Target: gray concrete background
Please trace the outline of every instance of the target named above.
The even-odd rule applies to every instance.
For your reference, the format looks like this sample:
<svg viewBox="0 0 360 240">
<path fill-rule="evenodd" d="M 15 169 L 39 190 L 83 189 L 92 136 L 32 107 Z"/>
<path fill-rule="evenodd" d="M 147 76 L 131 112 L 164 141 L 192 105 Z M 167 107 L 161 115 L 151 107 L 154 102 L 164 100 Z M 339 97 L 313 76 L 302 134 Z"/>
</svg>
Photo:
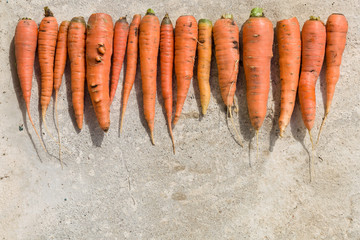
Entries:
<svg viewBox="0 0 360 240">
<path fill-rule="evenodd" d="M 360 239 L 360 176 L 359 172 L 360 148 L 360 99 L 359 90 L 360 19 L 357 12 L 359 1 L 308 1 L 207 1 L 113 1 L 28 1 L 0 0 L 0 119 L 0 239 Z M 283 139 L 278 138 L 278 125 L 280 92 L 277 47 L 275 43 L 267 115 L 259 136 L 260 158 L 256 160 L 254 134 L 249 121 L 245 99 L 245 86 L 243 68 L 241 67 L 236 96 L 240 113 L 234 118 L 246 147 L 241 148 L 233 138 L 231 125 L 229 132 L 217 81 L 217 71 L 214 59 L 211 74 L 212 96 L 207 116 L 199 121 L 199 95 L 196 80 L 192 83 L 180 120 L 174 131 L 178 153 L 173 156 L 162 107 L 163 99 L 158 96 L 156 104 L 155 135 L 156 146 L 151 145 L 142 111 L 141 85 L 139 71 L 129 101 L 122 137 L 118 136 L 121 84 L 111 109 L 111 126 L 108 133 L 103 134 L 99 128 L 87 94 L 85 101 L 85 123 L 82 132 L 76 132 L 71 104 L 68 65 L 61 88 L 58 108 L 63 145 L 69 150 L 63 153 L 66 167 L 62 170 L 56 157 L 45 154 L 27 118 L 14 63 L 14 48 L 12 40 L 18 19 L 27 16 L 40 23 L 43 14 L 42 9 L 47 4 L 60 22 L 81 15 L 87 19 L 94 12 L 110 13 L 114 20 L 126 14 L 129 21 L 134 13 L 144 14 L 147 8 L 152 7 L 160 19 L 168 12 L 174 24 L 179 15 L 192 14 L 198 19 L 208 18 L 215 22 L 222 13 L 232 12 L 240 28 L 246 20 L 252 7 L 257 6 L 264 7 L 266 16 L 275 24 L 277 20 L 296 16 L 302 26 L 310 15 L 319 15 L 324 22 L 332 12 L 345 13 L 349 23 L 349 29 L 340 78 L 330 114 L 315 154 L 315 180 L 309 184 L 309 137 L 303 125 L 298 103 Z M 39 130 L 39 66 L 36 62 L 31 102 L 31 112 Z M 323 104 L 324 70 L 316 86 L 317 104 L 317 116 L 313 135 L 317 134 L 324 109 Z M 57 144 L 44 133 L 43 138 L 50 153 L 57 157 Z M 51 133 L 55 134 L 52 102 L 46 116 Z M 24 131 L 18 128 L 24 124 Z"/>
</svg>

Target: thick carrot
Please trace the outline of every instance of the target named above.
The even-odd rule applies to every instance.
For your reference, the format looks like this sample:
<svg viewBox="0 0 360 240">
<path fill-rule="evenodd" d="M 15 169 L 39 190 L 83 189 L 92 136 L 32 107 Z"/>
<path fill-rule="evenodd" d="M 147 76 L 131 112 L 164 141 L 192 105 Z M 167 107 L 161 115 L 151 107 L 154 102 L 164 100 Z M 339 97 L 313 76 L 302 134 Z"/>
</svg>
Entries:
<svg viewBox="0 0 360 240">
<path fill-rule="evenodd" d="M 296 17 L 291 18 L 283 20 L 277 22 L 277 37 L 279 52 L 280 77 L 281 83 L 281 107 L 279 121 L 280 136 L 282 137 L 285 129 L 288 124 L 289 124 L 294 107 L 298 85 L 299 79 L 300 66 L 301 58 L 301 47 L 300 28 L 299 23 Z"/>
<path fill-rule="evenodd" d="M 42 146 L 46 152 L 46 149 L 41 138 L 36 129 L 30 113 L 30 103 L 32 83 L 33 72 L 35 56 L 37 44 L 38 29 L 37 25 L 35 21 L 28 18 L 22 18 L 18 23 L 16 27 L 14 41 L 16 62 L 17 72 L 19 78 L 23 96 L 25 102 L 28 115 L 30 121 L 39 139 Z"/>
<path fill-rule="evenodd" d="M 312 148 L 314 151 L 314 146 L 311 133 L 314 124 L 316 111 L 316 105 L 315 86 L 322 67 L 325 52 L 326 36 L 326 29 L 322 21 L 318 18 L 310 17 L 310 20 L 308 20 L 304 23 L 301 36 L 302 36 L 302 61 L 299 85 L 299 98 L 303 121 L 309 132 Z M 310 159 L 310 182 L 314 174 L 313 173 L 313 150 L 312 155 Z"/>
<path fill-rule="evenodd" d="M 46 125 L 45 118 L 46 111 L 51 99 L 53 88 L 54 66 L 54 61 L 55 53 L 58 31 L 58 24 L 53 14 L 48 7 L 43 8 L 45 12 L 45 16 L 42 20 L 39 27 L 38 44 L 38 48 L 39 62 L 41 73 L 41 100 L 40 98 L 41 105 L 42 119 L 44 123 L 46 129 L 47 129 Z"/>
<path fill-rule="evenodd" d="M 326 25 L 326 63 L 326 97 L 325 112 L 324 116 L 319 132 L 317 140 L 318 143 L 320 137 L 321 131 L 330 110 L 331 103 L 335 92 L 335 87 L 339 79 L 340 75 L 340 67 L 343 53 L 345 48 L 346 42 L 346 36 L 348 29 L 348 23 L 344 15 L 336 13 L 329 16 Z"/>
<path fill-rule="evenodd" d="M 113 22 L 110 15 L 102 13 L 96 13 L 91 15 L 88 21 L 87 27 L 86 50 L 86 76 L 88 88 L 94 109 L 100 126 L 103 131 L 107 132 L 110 126 L 110 110 L 109 83 L 109 79 L 111 63 L 113 36 Z"/>
<path fill-rule="evenodd" d="M 175 146 L 172 131 L 171 121 L 172 117 L 172 108 L 173 100 L 172 85 L 173 71 L 174 49 L 174 34 L 173 25 L 167 13 L 162 21 L 160 29 L 160 57 L 161 79 L 161 88 L 162 94 L 164 101 L 164 105 L 166 113 L 166 118 L 173 146 L 173 151 L 175 154 Z"/>
<path fill-rule="evenodd" d="M 86 30 L 86 25 L 85 21 L 83 17 L 74 17 L 71 21 L 68 32 L 68 51 L 70 63 L 71 73 L 71 80 L 72 102 L 75 114 L 75 119 L 77 123 L 78 128 L 82 129 L 83 122 L 84 102 L 85 75 L 86 64 L 85 59 Z"/>
<path fill-rule="evenodd" d="M 70 22 L 68 21 L 63 21 L 60 25 L 57 40 L 55 59 L 54 75 L 54 79 L 55 101 L 55 109 L 56 121 L 58 137 L 59 147 L 59 158 L 62 166 L 61 153 L 61 143 L 60 138 L 59 125 L 57 107 L 57 102 L 59 89 L 61 84 L 63 75 L 65 68 L 67 56 L 67 39 L 68 29 Z"/>
<path fill-rule="evenodd" d="M 110 104 L 111 104 L 115 95 L 118 83 L 121 70 L 125 54 L 126 47 L 129 29 L 129 25 L 126 19 L 126 17 L 121 17 L 120 19 L 116 21 L 114 31 L 113 53 L 112 68 L 111 82 L 110 89 Z"/>
<path fill-rule="evenodd" d="M 247 96 L 248 109 L 251 123 L 256 131 L 256 139 L 258 139 L 258 132 L 266 116 L 268 95 L 270 86 L 270 69 L 271 59 L 273 55 L 272 49 L 273 41 L 273 26 L 270 20 L 265 17 L 261 8 L 255 8 L 251 10 L 250 18 L 243 24 L 243 60 L 245 76 L 246 80 Z"/>
<path fill-rule="evenodd" d="M 197 20 L 192 16 L 186 15 L 188 16 L 181 16 L 177 19 L 175 29 L 175 57 L 174 59 L 175 71 L 177 82 L 177 95 L 175 116 L 173 122 L 174 127 L 179 119 L 190 85 L 193 74 L 193 69 L 195 60 L 197 41 L 198 33 Z"/>
<path fill-rule="evenodd" d="M 128 37 L 127 56 L 126 72 L 123 89 L 122 104 L 121 116 L 120 125 L 120 131 L 121 133 L 125 113 L 129 96 L 135 80 L 137 65 L 138 52 L 139 28 L 140 23 L 141 19 L 141 15 L 137 14 L 133 16 L 132 21 L 130 25 Z"/>
<path fill-rule="evenodd" d="M 212 48 L 212 22 L 207 19 L 200 19 L 198 25 L 198 49 L 197 47 L 198 56 L 197 77 L 199 86 L 201 107 L 202 107 L 202 114 L 205 115 L 210 101 L 210 82 L 209 84 L 211 62 Z"/>
<path fill-rule="evenodd" d="M 159 49 L 160 31 L 160 25 L 159 20 L 152 9 L 148 9 L 146 15 L 141 21 L 140 26 L 139 44 L 140 60 L 142 83 L 143 94 L 144 114 L 150 130 L 152 144 L 154 144 L 153 133 L 155 112 L 156 90 L 157 62 L 158 53 Z"/>
</svg>

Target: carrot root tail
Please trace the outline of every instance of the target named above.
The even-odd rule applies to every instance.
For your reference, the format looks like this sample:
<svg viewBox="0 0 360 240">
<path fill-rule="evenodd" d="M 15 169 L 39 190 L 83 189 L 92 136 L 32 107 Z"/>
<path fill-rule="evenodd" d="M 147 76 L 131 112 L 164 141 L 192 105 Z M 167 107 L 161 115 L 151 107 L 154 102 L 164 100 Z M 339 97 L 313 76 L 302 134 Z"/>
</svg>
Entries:
<svg viewBox="0 0 360 240">
<path fill-rule="evenodd" d="M 30 106 L 27 104 L 26 106 L 29 119 L 30 122 L 33 127 L 34 130 L 39 139 L 40 143 L 42 147 L 45 151 L 47 154 L 48 152 L 44 144 L 42 139 L 39 134 L 38 131 L 37 131 L 31 116 L 30 113 Z"/>
<path fill-rule="evenodd" d="M 285 129 L 284 128 L 280 128 L 280 133 L 279 134 L 281 138 L 283 137 Z"/>
<path fill-rule="evenodd" d="M 59 151 L 59 159 L 61 166 L 62 170 L 63 168 L 63 164 L 61 156 L 61 141 L 59 127 L 59 123 L 57 107 L 58 93 L 58 91 L 55 91 L 55 104 L 54 102 L 55 110 L 56 126 L 57 133 L 58 137 Z"/>
<path fill-rule="evenodd" d="M 169 132 L 171 138 L 173 151 L 173 154 L 175 154 L 175 144 L 172 131 L 171 121 L 169 118 L 168 122 Z"/>
<path fill-rule="evenodd" d="M 259 160 L 259 154 L 258 139 L 259 131 L 257 128 L 256 133 L 256 159 Z"/>
<path fill-rule="evenodd" d="M 316 145 L 318 144 L 322 130 L 323 127 L 325 123 L 326 119 L 328 115 L 328 111 L 326 114 L 325 112 L 325 115 L 322 121 L 319 131 L 317 138 Z"/>
<path fill-rule="evenodd" d="M 243 143 L 242 143 L 240 135 L 235 125 L 232 115 L 231 107 L 229 105 L 227 108 L 227 112 L 229 113 L 229 117 L 231 121 L 233 127 L 235 131 L 236 135 L 238 138 L 238 142 L 241 147 L 243 147 Z"/>
<path fill-rule="evenodd" d="M 313 160 L 314 156 L 314 145 L 312 137 L 311 130 L 308 130 L 310 138 L 310 139 L 312 146 L 311 154 L 310 158 L 309 171 L 310 179 L 310 181 L 311 183 L 314 177 L 314 158 Z"/>
<path fill-rule="evenodd" d="M 173 121 L 173 125 L 172 123 L 173 127 L 174 127 L 178 121 L 179 120 L 179 116 L 176 116 L 176 114 Z"/>
<path fill-rule="evenodd" d="M 152 131 L 150 133 L 151 137 L 151 141 L 153 145 L 155 145 L 153 133 L 153 130 L 149 130 Z"/>
</svg>

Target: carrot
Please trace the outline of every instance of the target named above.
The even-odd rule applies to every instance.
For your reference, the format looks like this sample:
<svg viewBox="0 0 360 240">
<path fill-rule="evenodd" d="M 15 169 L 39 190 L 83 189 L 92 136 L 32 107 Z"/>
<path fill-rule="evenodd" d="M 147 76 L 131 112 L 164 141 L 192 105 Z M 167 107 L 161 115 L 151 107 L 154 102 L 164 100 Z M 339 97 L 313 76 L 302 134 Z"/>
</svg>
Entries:
<svg viewBox="0 0 360 240">
<path fill-rule="evenodd" d="M 45 12 L 45 16 L 42 20 L 39 27 L 38 44 L 38 48 L 39 62 L 41 73 L 41 96 L 40 100 L 41 104 L 42 120 L 44 124 L 46 131 L 51 135 L 47 129 L 45 118 L 46 111 L 51 99 L 53 88 L 54 66 L 54 61 L 55 53 L 58 31 L 58 24 L 53 14 L 48 7 L 43 8 Z"/>
<path fill-rule="evenodd" d="M 316 105 L 315 86 L 320 73 L 324 58 L 326 39 L 326 30 L 322 21 L 318 18 L 310 17 L 310 20 L 308 20 L 304 23 L 302 31 L 302 62 L 299 86 L 299 98 L 303 121 L 309 133 L 313 150 L 314 148 L 311 132 L 314 124 L 316 111 Z M 314 173 L 312 173 L 313 167 L 312 156 L 310 162 L 310 182 Z"/>
<path fill-rule="evenodd" d="M 198 58 L 197 77 L 199 86 L 201 107 L 202 107 L 202 114 L 205 115 L 210 101 L 210 82 L 209 84 L 211 62 L 212 46 L 212 22 L 207 19 L 200 19 L 198 23 L 198 49 L 197 47 L 198 54 Z"/>
<path fill-rule="evenodd" d="M 336 83 L 338 82 L 340 75 L 340 67 L 343 53 L 345 48 L 346 40 L 346 36 L 348 29 L 348 23 L 344 15 L 336 13 L 330 15 L 327 21 L 326 26 L 326 55 L 326 97 L 325 112 L 318 135 L 317 142 L 318 143 L 320 136 L 322 128 L 328 115 L 335 90 Z"/>
<path fill-rule="evenodd" d="M 83 122 L 84 102 L 85 74 L 86 75 L 85 70 L 86 66 L 85 59 L 86 30 L 86 25 L 85 21 L 83 17 L 74 17 L 71 21 L 68 32 L 68 51 L 70 63 L 71 73 L 71 80 L 72 102 L 75 114 L 75 118 L 78 128 L 82 129 Z"/>
<path fill-rule="evenodd" d="M 172 117 L 172 108 L 173 100 L 172 85 L 173 71 L 174 49 L 174 34 L 173 25 L 167 13 L 162 21 L 160 29 L 160 57 L 161 79 L 161 88 L 162 94 L 164 101 L 164 105 L 166 112 L 166 118 L 173 147 L 173 151 L 175 154 L 175 146 L 172 131 L 171 121 Z"/>
<path fill-rule="evenodd" d="M 35 56 L 37 44 L 38 29 L 37 25 L 35 21 L 28 18 L 22 18 L 18 23 L 16 27 L 14 41 L 17 72 L 19 78 L 23 96 L 26 106 L 27 113 L 30 121 L 39 139 L 41 144 L 46 152 L 46 149 L 40 136 L 36 129 L 30 113 L 30 103 L 33 73 Z"/>
<path fill-rule="evenodd" d="M 60 138 L 59 125 L 57 107 L 58 92 L 61 84 L 63 75 L 65 68 L 67 56 L 67 39 L 68 29 L 70 22 L 68 21 L 63 21 L 60 25 L 57 40 L 55 59 L 54 75 L 54 79 L 55 101 L 55 107 L 56 121 L 58 138 L 59 148 L 59 158 L 62 166 L 61 153 L 61 142 Z"/>
<path fill-rule="evenodd" d="M 251 123 L 256 131 L 256 141 L 258 147 L 258 132 L 266 116 L 268 95 L 270 86 L 270 67 L 271 59 L 273 55 L 272 51 L 273 39 L 273 27 L 271 22 L 268 18 L 264 17 L 263 10 L 260 8 L 255 8 L 251 10 L 250 18 L 243 24 L 243 60 L 245 76 L 246 80 L 247 96 L 248 109 Z"/>
<path fill-rule="evenodd" d="M 129 25 L 126 19 L 126 17 L 121 17 L 120 19 L 116 21 L 114 31 L 113 53 L 112 70 L 111 80 L 110 93 L 110 104 L 111 104 L 115 95 L 118 83 L 121 70 L 125 54 L 126 47 L 129 29 Z"/>
<path fill-rule="evenodd" d="M 113 36 L 113 22 L 110 15 L 102 13 L 96 13 L 91 15 L 88 21 L 87 27 L 86 50 L 86 76 L 88 88 L 97 119 L 102 130 L 106 132 L 108 131 L 110 124 L 110 116 L 109 79 L 111 63 Z"/>
<path fill-rule="evenodd" d="M 296 17 L 291 18 L 283 20 L 277 22 L 276 31 L 277 29 L 277 37 L 279 52 L 280 77 L 281 83 L 281 107 L 279 121 L 280 136 L 282 137 L 285 129 L 289 123 L 291 118 L 292 113 L 294 109 L 295 102 L 299 79 L 300 66 L 301 58 L 301 47 L 300 28 L 299 23 Z"/>
<path fill-rule="evenodd" d="M 142 83 L 143 95 L 144 113 L 150 132 L 152 144 L 154 144 L 153 133 L 155 112 L 156 90 L 157 61 L 159 48 L 160 30 L 160 25 L 159 21 L 157 17 L 152 9 L 148 9 L 146 15 L 141 21 L 140 26 L 139 44 L 140 60 Z"/>
<path fill-rule="evenodd" d="M 175 116 L 173 122 L 174 127 L 179 119 L 190 85 L 193 74 L 193 70 L 196 52 L 197 39 L 198 35 L 198 29 L 196 19 L 192 16 L 188 15 L 186 16 L 181 16 L 177 19 L 175 29 L 175 57 L 174 59 L 175 71 L 177 82 L 177 96 Z"/>
<path fill-rule="evenodd" d="M 139 27 L 141 19 L 141 15 L 137 14 L 133 16 L 133 19 L 130 25 L 128 37 L 127 57 L 126 71 L 123 89 L 122 104 L 121 116 L 120 125 L 120 131 L 121 133 L 125 113 L 128 100 L 129 96 L 135 80 L 137 63 L 138 53 Z"/>
</svg>

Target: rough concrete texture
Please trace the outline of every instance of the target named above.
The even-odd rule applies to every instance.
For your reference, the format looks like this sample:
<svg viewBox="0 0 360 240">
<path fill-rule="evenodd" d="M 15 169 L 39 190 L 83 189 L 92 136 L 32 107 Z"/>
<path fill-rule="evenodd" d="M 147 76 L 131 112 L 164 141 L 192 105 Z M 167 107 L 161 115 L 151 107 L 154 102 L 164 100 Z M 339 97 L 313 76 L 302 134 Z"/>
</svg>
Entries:
<svg viewBox="0 0 360 240">
<path fill-rule="evenodd" d="M 360 148 L 360 98 L 359 91 L 360 19 L 356 10 L 359 6 L 358 0 L 340 1 L 312 1 L 306 0 L 277 2 L 266 0 L 260 2 L 252 1 L 127 1 L 29 1 L 0 0 L 0 111 L 1 115 L 0 142 L 0 239 L 360 239 L 360 176 L 359 172 Z M 44 152 L 28 120 L 15 68 L 13 39 L 15 27 L 19 18 L 27 16 L 40 23 L 45 5 L 49 5 L 59 22 L 83 15 L 86 19 L 94 12 L 108 12 L 114 20 L 126 14 L 129 21 L 134 13 L 144 14 L 147 8 L 152 7 L 161 19 L 167 11 L 174 23 L 179 15 L 192 14 L 198 19 L 207 18 L 215 22 L 222 13 L 232 12 L 240 28 L 249 15 L 250 9 L 256 5 L 264 8 L 266 16 L 275 24 L 277 20 L 297 16 L 302 27 L 310 15 L 318 15 L 325 21 L 332 12 L 345 13 L 349 23 L 349 31 L 341 69 L 341 74 L 330 114 L 314 156 L 315 181 L 309 183 L 309 154 L 311 147 L 308 134 L 302 122 L 298 103 L 283 139 L 279 139 L 277 122 L 279 114 L 280 90 L 277 47 L 275 42 L 271 71 L 271 89 L 269 95 L 267 116 L 259 134 L 260 157 L 256 160 L 254 134 L 248 118 L 245 94 L 244 70 L 241 65 L 236 99 L 240 109 L 235 121 L 245 145 L 242 149 L 233 138 L 233 129 L 226 121 L 226 113 L 219 92 L 216 63 L 213 58 L 211 74 L 211 100 L 207 117 L 200 118 L 199 95 L 197 81 L 192 82 L 180 121 L 174 130 L 177 153 L 173 155 L 162 106 L 163 101 L 159 90 L 156 104 L 155 135 L 156 146 L 152 146 L 142 111 L 141 77 L 138 70 L 135 86 L 131 93 L 122 135 L 118 133 L 121 89 L 121 83 L 111 110 L 111 128 L 105 135 L 99 128 L 89 98 L 86 93 L 84 129 L 79 133 L 76 128 L 71 103 L 69 64 L 61 88 L 58 108 L 65 166 L 63 171 L 57 158 L 57 144 L 44 132 L 43 137 L 50 155 Z M 31 113 L 39 129 L 39 65 L 36 61 L 31 102 Z M 317 115 L 313 135 L 317 134 L 323 114 L 324 74 L 323 70 L 316 87 L 317 103 Z M 46 116 L 51 133 L 55 135 L 52 102 Z M 24 124 L 24 131 L 18 130 Z"/>
</svg>

